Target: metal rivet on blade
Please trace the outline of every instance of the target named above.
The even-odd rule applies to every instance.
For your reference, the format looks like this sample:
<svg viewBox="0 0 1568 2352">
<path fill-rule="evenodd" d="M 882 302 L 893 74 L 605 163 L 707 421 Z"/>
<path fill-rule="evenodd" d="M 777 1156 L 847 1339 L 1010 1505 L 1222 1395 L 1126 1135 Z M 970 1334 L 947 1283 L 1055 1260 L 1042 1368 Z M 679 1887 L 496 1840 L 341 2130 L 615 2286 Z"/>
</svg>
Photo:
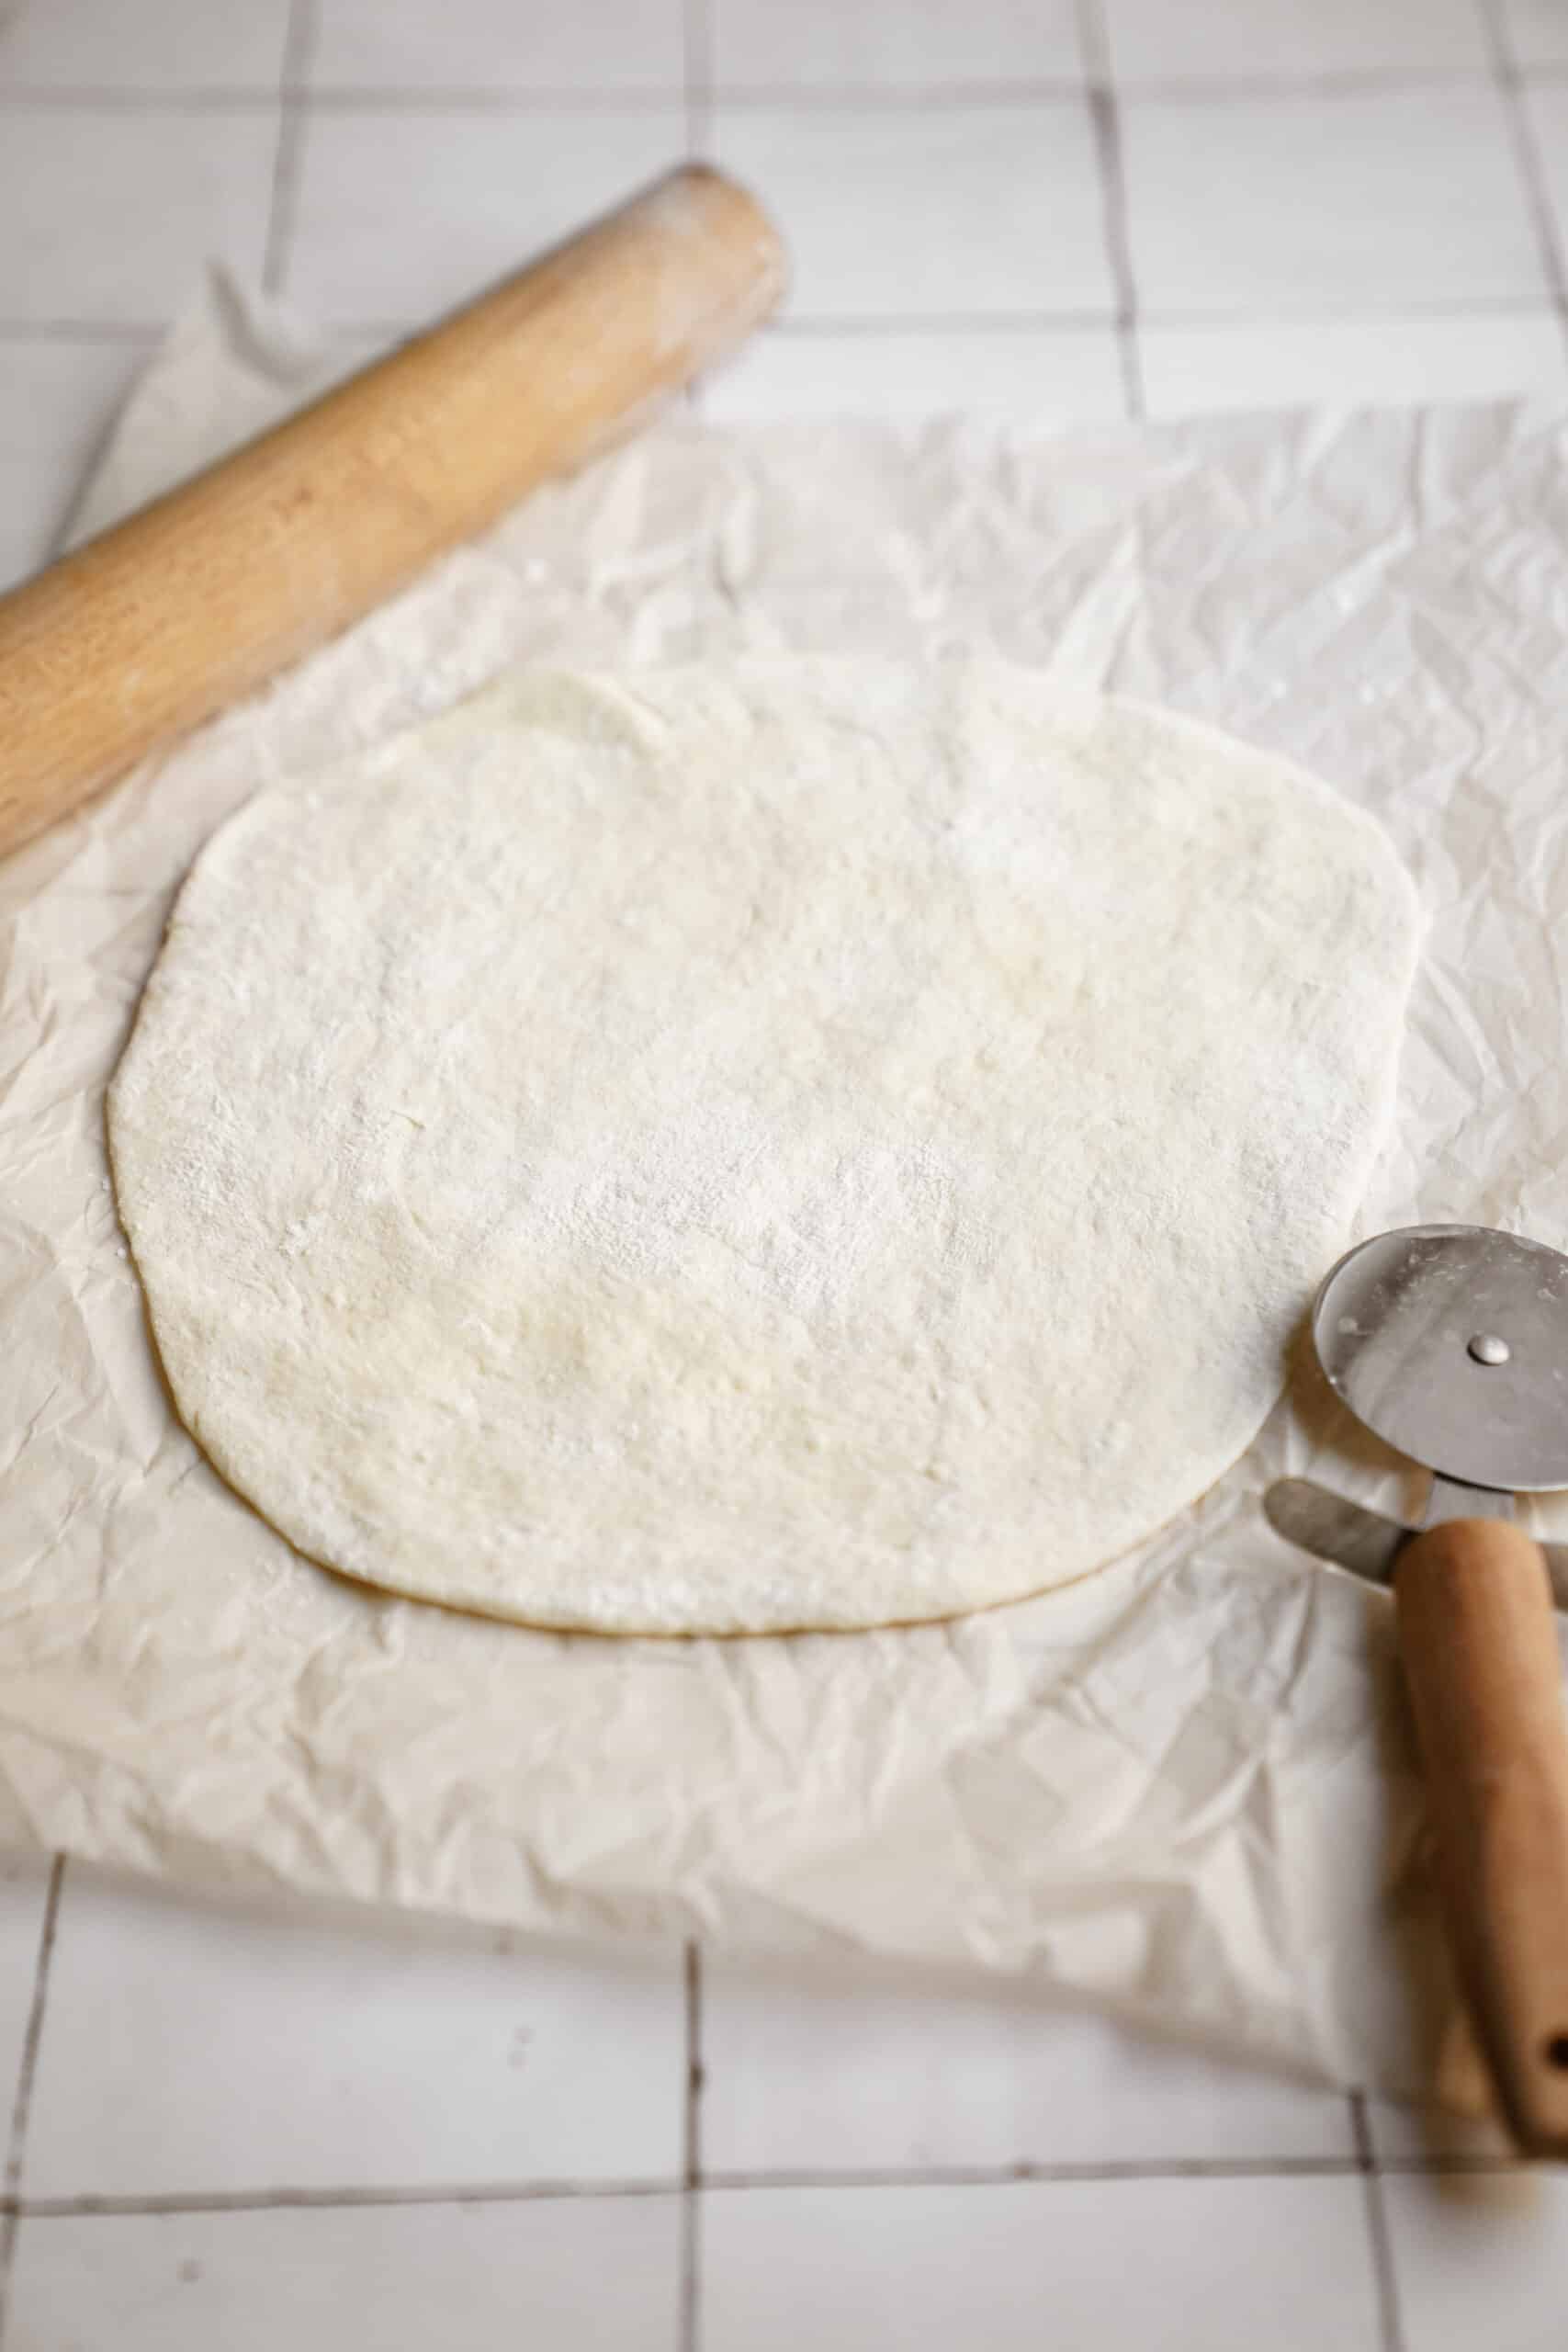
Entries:
<svg viewBox="0 0 1568 2352">
<path fill-rule="evenodd" d="M 1499 1335 L 1489 1333 L 1480 1333 L 1472 1337 L 1468 1343 L 1468 1352 L 1473 1360 L 1483 1366 L 1494 1367 L 1499 1366 L 1510 1361 L 1511 1351 L 1506 1341 Z"/>
</svg>

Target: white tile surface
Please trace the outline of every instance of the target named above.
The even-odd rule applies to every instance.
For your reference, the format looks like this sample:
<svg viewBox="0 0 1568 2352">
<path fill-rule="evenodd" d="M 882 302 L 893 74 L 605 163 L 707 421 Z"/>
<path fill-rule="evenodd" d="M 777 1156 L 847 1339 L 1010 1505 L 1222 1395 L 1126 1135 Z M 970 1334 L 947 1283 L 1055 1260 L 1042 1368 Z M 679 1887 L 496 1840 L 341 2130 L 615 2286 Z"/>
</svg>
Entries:
<svg viewBox="0 0 1568 2352">
<path fill-rule="evenodd" d="M 674 2352 L 678 2286 L 678 2199 L 660 2197 L 360 2210 L 270 2211 L 25 2222 L 19 2231 L 6 2352 Z"/>
<path fill-rule="evenodd" d="M 271 110 L 125 111 L 62 107 L 0 115 L 0 321 L 83 320 L 133 322 L 162 322 L 190 297 L 207 258 L 223 258 L 243 271 L 258 272 L 263 255 L 276 133 Z"/>
<path fill-rule="evenodd" d="M 785 91 L 847 86 L 900 89 L 1036 81 L 1077 83 L 1083 75 L 1077 12 L 1074 0 L 709 0 L 712 74 L 719 87 Z"/>
<path fill-rule="evenodd" d="M 1501 2124 L 1488 2113 L 1460 2113 L 1453 2106 L 1399 2101 L 1374 2097 L 1367 2100 L 1368 2131 L 1374 2152 L 1381 2157 L 1399 2162 L 1481 2159 L 1492 2163 L 1513 2160 L 1514 2152 Z M 1490 2097 L 1478 2057 L 1469 2058 L 1467 2096 L 1473 2109 L 1477 2091 L 1483 2103 Z"/>
<path fill-rule="evenodd" d="M 1527 65 L 1568 63 L 1568 0 L 1502 0 L 1504 20 L 1515 57 Z"/>
<path fill-rule="evenodd" d="M 0 591 L 45 562 L 64 521 L 75 488 L 121 399 L 147 356 L 145 347 L 133 343 L 34 342 L 0 337 Z"/>
<path fill-rule="evenodd" d="M 35 2196 L 675 2177 L 680 2165 L 685 2033 L 678 1958 L 620 1959 L 572 1950 L 503 1950 L 506 1939 L 246 1911 L 69 1873 L 62 1903 L 33 2101 L 25 2186 Z"/>
<path fill-rule="evenodd" d="M 1498 96 L 1479 87 L 1312 98 L 1132 101 L 1122 110 L 1133 265 L 1141 305 L 1146 312 L 1347 312 L 1406 309 L 1434 302 L 1540 301 L 1545 292 L 1532 229 Z"/>
<path fill-rule="evenodd" d="M 1139 340 L 1146 409 L 1153 416 L 1174 416 L 1205 411 L 1296 406 L 1310 403 L 1401 403 L 1568 393 L 1568 344 L 1556 313 L 1540 309 L 1516 313 L 1474 313 L 1467 316 L 1304 321 L 1142 328 Z"/>
<path fill-rule="evenodd" d="M 592 6 L 541 5 L 541 0 L 318 0 L 319 12 L 309 72 L 314 86 L 380 87 L 429 95 L 444 91 L 662 91 L 678 96 L 683 74 L 682 0 L 594 0 Z"/>
<path fill-rule="evenodd" d="M 1052 2164 L 1351 2155 L 1354 2143 L 1344 2098 L 1171 2043 L 1130 2034 L 1095 2015 L 1046 2008 L 1003 1988 L 919 1993 L 881 1974 L 840 1982 L 758 1972 L 710 1959 L 704 1971 L 702 2148 L 705 2169 L 719 2171 L 866 2171 Z"/>
<path fill-rule="evenodd" d="M 0 87 L 87 88 L 121 92 L 217 88 L 273 91 L 277 84 L 283 54 L 289 0 L 15 0 L 0 12 Z"/>
<path fill-rule="evenodd" d="M 475 292 L 680 159 L 684 139 L 683 114 L 674 107 L 488 114 L 445 110 L 311 116 L 306 127 L 288 293 L 303 308 L 327 321 L 418 322 Z"/>
<path fill-rule="evenodd" d="M 1488 54 L 1477 0 L 1103 0 L 1112 71 L 1119 81 L 1196 84 L 1279 79 L 1299 81 L 1342 74 L 1403 73 L 1434 76 L 1445 73 L 1485 72 Z"/>
<path fill-rule="evenodd" d="M 1110 327 L 1063 327 L 1034 330 L 779 334 L 757 336 L 729 366 L 705 382 L 703 394 L 703 415 L 720 423 L 861 415 L 904 423 L 957 411 L 989 421 L 1051 426 L 1072 420 L 1119 417 L 1124 413 L 1122 379 L 1114 334 Z"/>
<path fill-rule="evenodd" d="M 1360 2182 L 1351 2179 L 1171 2179 L 970 2187 L 713 2191 L 702 2199 L 703 2352 L 948 2352 L 970 2344 L 989 2352 L 1088 2352 L 1093 2346 L 1194 2352 L 1377 2352 L 1376 2312 Z"/>
<path fill-rule="evenodd" d="M 1407 2352 L 1559 2352 L 1568 2338 L 1568 2177 L 1551 2170 L 1520 2170 L 1505 2173 L 1385 2177 L 1382 2188 Z"/>
<path fill-rule="evenodd" d="M 799 109 L 717 107 L 713 136 L 717 158 L 761 192 L 782 227 L 793 258 L 794 314 L 818 319 L 1066 311 L 1111 313 L 1114 302 L 1103 240 L 1100 186 L 1086 108 L 1077 100 L 1050 100 L 1026 106 Z"/>
</svg>

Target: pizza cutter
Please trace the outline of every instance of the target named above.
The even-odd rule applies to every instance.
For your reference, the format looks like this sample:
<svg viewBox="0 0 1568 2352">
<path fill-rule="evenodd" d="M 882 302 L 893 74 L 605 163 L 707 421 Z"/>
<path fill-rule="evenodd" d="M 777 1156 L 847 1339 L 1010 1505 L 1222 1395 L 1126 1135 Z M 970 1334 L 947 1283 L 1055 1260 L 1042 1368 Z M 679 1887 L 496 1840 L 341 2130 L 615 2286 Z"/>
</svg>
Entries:
<svg viewBox="0 0 1568 2352">
<path fill-rule="evenodd" d="M 1325 1278 L 1313 1310 L 1314 1344 L 1329 1384 L 1368 1429 L 1434 1474 L 1420 1532 L 1401 1529 L 1303 1480 L 1280 1481 L 1265 1499 L 1276 1529 L 1339 1565 L 1393 1581 L 1399 1646 L 1424 1765 L 1440 1899 L 1459 1981 L 1506 2122 L 1523 2152 L 1568 2158 L 1568 1743 L 1550 1568 L 1563 1571 L 1513 1521 L 1516 1494 L 1568 1487 L 1568 1258 L 1537 1242 L 1479 1227 L 1430 1224 L 1384 1233 L 1356 1247 Z"/>
</svg>

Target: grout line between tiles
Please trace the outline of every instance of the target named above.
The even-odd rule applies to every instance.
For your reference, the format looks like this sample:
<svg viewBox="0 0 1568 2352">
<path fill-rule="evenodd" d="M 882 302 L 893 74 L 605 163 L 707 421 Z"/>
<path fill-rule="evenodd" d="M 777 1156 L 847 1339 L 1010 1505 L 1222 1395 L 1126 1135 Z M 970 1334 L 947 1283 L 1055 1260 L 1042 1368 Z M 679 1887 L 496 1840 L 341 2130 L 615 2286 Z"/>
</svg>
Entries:
<svg viewBox="0 0 1568 2352">
<path fill-rule="evenodd" d="M 6 2211 L 28 2221 L 166 2216 L 188 2213 L 360 2209 L 633 2199 L 679 2195 L 682 2184 L 670 2178 L 629 2178 L 588 2182 L 561 2181 L 451 2183 L 410 2187 L 296 2188 L 285 2188 L 116 2195 L 112 2194 L 6 2199 Z"/>
<path fill-rule="evenodd" d="M 262 277 L 263 288 L 272 295 L 280 292 L 286 277 L 292 247 L 299 190 L 308 66 L 314 38 L 314 0 L 290 0 L 278 89 L 279 118 Z"/>
<path fill-rule="evenodd" d="M 1135 2182 L 1153 2179 L 1217 2179 L 1355 2177 L 1362 2168 L 1355 2156 L 1327 2157 L 1137 2159 L 1050 2163 L 1021 2161 L 1005 2165 L 979 2166 L 931 2166 L 876 2170 L 784 2169 L 773 2171 L 714 2170 L 703 2174 L 703 2190 L 728 2192 L 784 2188 L 988 2188 L 1001 2186 Z"/>
<path fill-rule="evenodd" d="M 605 115 L 671 108 L 681 105 L 683 91 L 671 84 L 605 91 L 603 86 L 412 86 L 316 83 L 299 91 L 300 104 L 312 113 L 571 112 Z M 697 0 L 692 13 L 697 21 L 704 96 L 734 107 L 814 111 L 841 107 L 887 111 L 1043 104 L 1073 105 L 1082 101 L 1083 85 L 1066 79 L 942 83 L 896 88 L 874 85 L 761 85 L 715 89 L 707 68 L 706 8 Z M 126 113 L 260 111 L 276 103 L 276 91 L 245 86 L 133 91 L 85 86 L 32 90 L 0 86 L 0 111 L 85 111 Z M 691 74 L 693 26 L 689 17 L 685 36 L 687 77 Z"/>
<path fill-rule="evenodd" d="M 1035 105 L 1064 107 L 1081 106 L 1087 83 L 1075 77 L 1020 77 L 993 80 L 958 80 L 923 84 L 818 83 L 769 85 L 714 83 L 711 94 L 717 104 L 739 110 L 828 111 L 842 108 L 891 113 L 972 107 L 982 109 Z"/>
<path fill-rule="evenodd" d="M 613 89 L 575 85 L 552 88 L 499 85 L 491 87 L 421 85 L 414 87 L 312 84 L 302 95 L 302 103 L 311 115 L 364 114 L 513 114 L 570 113 L 588 117 L 681 110 L 683 96 L 682 84 L 672 83 Z"/>
<path fill-rule="evenodd" d="M 66 1864 L 63 1855 L 56 1855 L 51 1861 L 41 1922 L 31 2000 L 25 2033 L 10 2122 L 4 2178 L 6 2202 L 17 2199 L 25 2160 L 26 2143 L 37 2065 L 47 2003 L 49 1981 L 62 1895 Z"/>
<path fill-rule="evenodd" d="M 25 2162 L 27 2141 L 66 1867 L 63 1856 L 57 1854 L 51 1861 L 44 1901 L 30 2004 L 23 2041 L 10 2120 L 4 2177 L 4 2212 L 0 2219 L 0 2346 L 4 2346 L 19 2219 L 19 2190 Z"/>
<path fill-rule="evenodd" d="M 1111 88 L 1108 72 L 1101 69 L 1081 81 L 1061 76 L 977 81 L 956 80 L 895 87 L 876 84 L 735 85 L 708 83 L 708 97 L 728 107 L 810 111 L 840 107 L 886 111 L 1079 104 L 1088 91 Z M 674 85 L 615 90 L 575 85 L 554 87 L 318 84 L 300 89 L 299 101 L 305 112 L 571 112 L 610 114 L 678 107 L 682 94 Z M 1487 87 L 1485 73 L 1414 74 L 1393 71 L 1304 75 L 1263 75 L 1234 79 L 1120 78 L 1115 94 L 1123 101 L 1204 105 L 1427 94 Z M 276 104 L 276 90 L 244 85 L 128 90 L 101 85 L 12 85 L 0 86 L 0 111 L 92 111 L 127 113 L 261 111 Z M 1568 64 L 1532 68 L 1523 80 L 1551 82 L 1568 77 Z"/>
<path fill-rule="evenodd" d="M 1096 69 L 1088 96 L 1101 196 L 1102 232 L 1116 300 L 1115 332 L 1125 407 L 1129 417 L 1139 420 L 1147 413 L 1137 330 L 1137 296 L 1131 253 L 1119 105 L 1113 83 L 1109 79 L 1109 43 L 1102 0 L 1078 0 L 1079 36 L 1086 57 Z"/>
<path fill-rule="evenodd" d="M 715 84 L 714 96 L 720 105 L 738 108 L 825 109 L 840 107 L 894 111 L 970 105 L 977 107 L 1037 103 L 1069 104 L 1112 84 L 1104 46 L 1089 47 L 1079 35 L 1087 63 L 1083 80 L 1060 77 L 988 81 L 956 81 L 903 86 L 861 84 Z M 1116 77 L 1117 95 L 1129 101 L 1173 104 L 1250 103 L 1379 96 L 1420 95 L 1485 88 L 1489 79 L 1483 69 L 1427 74 L 1392 71 L 1224 78 Z"/>
<path fill-rule="evenodd" d="M 700 2352 L 700 2189 L 703 2180 L 701 2159 L 701 2104 L 704 2078 L 702 2050 L 702 1963 L 699 1945 L 694 1940 L 685 1945 L 683 1973 L 685 2068 L 682 2111 L 682 2168 L 677 2352 Z"/>
<path fill-rule="evenodd" d="M 1479 10 L 1491 52 L 1495 79 L 1507 121 L 1510 140 L 1532 221 L 1540 266 L 1564 338 L 1568 342 L 1568 275 L 1558 225 L 1518 67 L 1499 0 L 1479 0 Z"/>
<path fill-rule="evenodd" d="M 1142 2160 L 841 2171 L 824 2169 L 705 2171 L 694 2162 L 678 2177 L 574 2181 L 458 2182 L 412 2186 L 239 2188 L 235 2190 L 0 2197 L 0 2213 L 7 2222 L 107 2219 L 196 2213 L 581 2201 L 679 2197 L 693 2214 L 706 2194 L 743 2195 L 756 2190 L 995 2187 L 1094 2182 L 1111 2186 L 1148 2180 L 1359 2178 L 1389 2172 L 1428 2175 L 1527 2170 L 1526 2159 L 1453 2156 L 1377 2158 L 1365 2154 L 1348 2156 Z M 696 2321 L 696 2299 L 682 2279 L 682 2315 Z"/>
<path fill-rule="evenodd" d="M 1484 88 L 1488 78 L 1483 70 L 1465 68 L 1425 74 L 1399 69 L 1342 69 L 1315 74 L 1199 77 L 1117 76 L 1120 96 L 1132 102 L 1152 101 L 1169 105 L 1337 99 L 1383 96 L 1425 95 Z"/>
<path fill-rule="evenodd" d="M 1377 2157 L 1371 2142 L 1365 2093 L 1354 2092 L 1348 2098 L 1350 2120 L 1363 2189 L 1364 2209 L 1373 2271 L 1381 2352 L 1404 2352 L 1404 2340 L 1391 2242 Z"/>
<path fill-rule="evenodd" d="M 525 88 L 504 85 L 483 87 L 307 85 L 302 77 L 297 94 L 302 109 L 323 114 L 361 112 L 415 113 L 570 112 L 606 115 L 679 107 L 681 91 L 674 85 L 607 92 L 602 87 Z M 245 86 L 126 91 L 102 87 L 24 88 L 0 85 L 0 112 L 88 112 L 144 114 L 265 111 L 276 104 L 276 88 Z"/>
</svg>

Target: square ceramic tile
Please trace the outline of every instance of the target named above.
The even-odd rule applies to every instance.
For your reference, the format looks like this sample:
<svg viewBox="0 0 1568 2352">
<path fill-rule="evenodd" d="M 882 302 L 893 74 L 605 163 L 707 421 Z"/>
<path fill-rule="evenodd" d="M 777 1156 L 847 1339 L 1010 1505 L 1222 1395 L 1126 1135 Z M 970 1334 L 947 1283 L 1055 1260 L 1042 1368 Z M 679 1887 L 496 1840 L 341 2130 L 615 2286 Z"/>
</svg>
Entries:
<svg viewBox="0 0 1568 2352">
<path fill-rule="evenodd" d="M 709 0 L 711 69 L 717 86 L 777 92 L 840 87 L 900 89 L 1045 82 L 1078 83 L 1084 71 L 1076 0 L 971 0 L 961 7 L 947 0 L 798 0 L 783 8 L 776 0 Z"/>
<path fill-rule="evenodd" d="M 1527 91 L 1526 103 L 1554 221 L 1559 249 L 1568 254 L 1568 85 L 1537 85 Z"/>
<path fill-rule="evenodd" d="M 1091 2013 L 1048 2007 L 1004 1986 L 923 1991 L 873 1978 L 817 1979 L 709 1962 L 704 1970 L 702 2157 L 705 2172 L 877 2171 L 1226 2158 L 1349 2157 L 1354 2150 L 1345 2098 L 1171 2042 L 1129 2032 Z"/>
<path fill-rule="evenodd" d="M 1382 2191 L 1404 2329 L 1404 2352 L 1556 2352 L 1568 2339 L 1568 2177 L 1551 2170 L 1521 2168 L 1502 2173 L 1384 2176 Z"/>
<path fill-rule="evenodd" d="M 660 2197 L 576 2199 L 536 2202 L 50 2219 L 24 2222 L 19 2233 L 6 2336 L 8 2352 L 674 2352 L 678 2298 L 679 2200 Z"/>
<path fill-rule="evenodd" d="M 506 1937 L 190 1902 L 155 1889 L 113 1883 L 70 1872 L 62 1906 L 34 2093 L 25 2180 L 29 2195 L 168 2194 L 287 2187 L 350 2188 L 677 2177 L 681 2162 L 685 2029 L 678 1956 L 615 1957 L 570 1949 L 513 1949 Z"/>
<path fill-rule="evenodd" d="M 677 97 L 682 87 L 684 57 L 682 0 L 596 0 L 592 7 L 552 6 L 516 0 L 320 0 L 309 72 L 317 87 L 384 88 L 427 95 L 443 92 L 662 91 Z"/>
<path fill-rule="evenodd" d="M 75 342 L 14 340 L 0 335 L 0 591 L 39 567 L 53 552 L 81 480 L 130 382 L 145 359 L 145 348 L 132 341 Z"/>
<path fill-rule="evenodd" d="M 1145 312 L 1351 312 L 1440 303 L 1540 301 L 1545 294 L 1536 241 L 1499 96 L 1478 87 L 1299 98 L 1129 102 L 1122 111 L 1132 260 L 1140 302 Z"/>
<path fill-rule="evenodd" d="M 1379 2157 L 1396 2163 L 1459 2162 L 1480 2161 L 1488 2165 L 1510 2162 L 1514 2154 L 1502 2126 L 1495 2120 L 1463 2117 L 1445 2108 L 1371 2098 L 1367 2102 L 1368 2127 L 1372 2144 Z"/>
<path fill-rule="evenodd" d="M 816 319 L 1066 311 L 1111 313 L 1114 300 L 1104 245 L 1100 184 L 1087 112 L 1077 100 L 1027 106 L 798 109 L 717 107 L 714 133 L 718 160 L 750 183 L 780 223 L 792 255 L 794 312 Z"/>
<path fill-rule="evenodd" d="M 1504 22 L 1514 57 L 1526 65 L 1568 64 L 1568 0 L 1502 0 Z"/>
<path fill-rule="evenodd" d="M 50 1860 L 41 1857 L 6 1857 L 0 1863 L 0 2132 L 8 2130 L 33 1998 L 51 1868 Z M 5 498 L 4 484 L 0 480 L 0 502 Z"/>
<path fill-rule="evenodd" d="M 1106 2351 L 1217 2352 L 1378 2352 L 1377 2317 L 1361 2182 L 1349 2178 L 1121 2180 L 940 2188 L 910 2187 L 710 2191 L 702 2198 L 702 2352 L 948 2352 L 965 2345 L 989 2352 Z"/>
<path fill-rule="evenodd" d="M 123 92 L 214 88 L 272 91 L 276 87 L 283 58 L 290 0 L 22 0 L 0 10 L 0 90 L 16 86 Z"/>
<path fill-rule="evenodd" d="M 684 140 L 683 114 L 675 108 L 486 114 L 448 110 L 312 115 L 306 125 L 288 292 L 302 306 L 333 321 L 420 322 L 480 289 L 680 160 Z"/>
<path fill-rule="evenodd" d="M 1568 393 L 1568 343 L 1557 314 L 1543 309 L 1517 313 L 1476 313 L 1466 316 L 1275 322 L 1266 325 L 1149 326 L 1140 331 L 1139 345 L 1146 409 L 1153 416 L 1173 416 L 1210 411 L 1332 404 L 1420 403 Z"/>
<path fill-rule="evenodd" d="M 986 421 L 1051 426 L 1079 419 L 1120 418 L 1124 413 L 1122 378 L 1114 333 L 1110 327 L 1068 327 L 987 331 L 776 334 L 754 337 L 734 362 L 703 386 L 703 415 L 715 422 L 732 423 L 857 415 L 903 424 L 960 411 Z"/>
<path fill-rule="evenodd" d="M 1103 0 L 1112 70 L 1120 84 L 1239 82 L 1272 79 L 1297 81 L 1348 74 L 1402 74 L 1422 77 L 1488 71 L 1489 54 L 1477 0 Z"/>
<path fill-rule="evenodd" d="M 8 227 L 0 240 L 0 322 L 66 320 L 156 324 L 190 295 L 205 261 L 219 257 L 245 271 L 259 272 L 265 244 L 276 130 L 271 109 L 176 111 L 55 107 L 0 115 L 0 218 Z"/>
</svg>

